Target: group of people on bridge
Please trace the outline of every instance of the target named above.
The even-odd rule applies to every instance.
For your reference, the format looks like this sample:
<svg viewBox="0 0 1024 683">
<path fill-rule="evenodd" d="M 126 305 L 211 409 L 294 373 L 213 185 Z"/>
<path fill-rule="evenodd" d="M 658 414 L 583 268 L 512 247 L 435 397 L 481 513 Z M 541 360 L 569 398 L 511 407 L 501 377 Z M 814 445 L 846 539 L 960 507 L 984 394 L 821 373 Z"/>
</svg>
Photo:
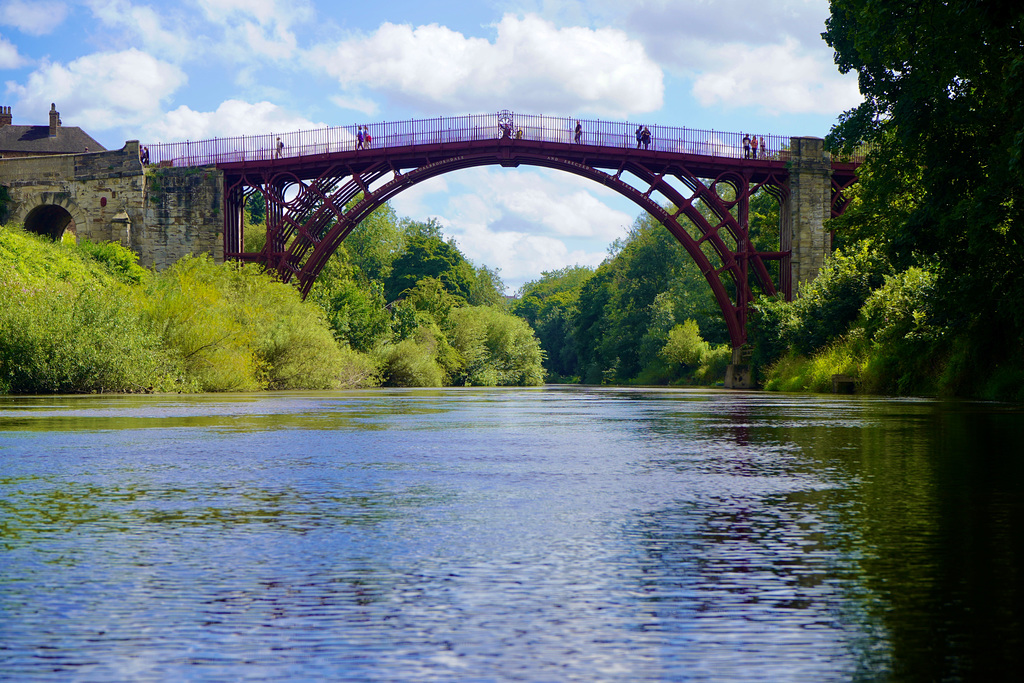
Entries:
<svg viewBox="0 0 1024 683">
<path fill-rule="evenodd" d="M 744 152 L 744 158 L 751 159 L 756 159 L 760 158 L 764 159 L 768 157 L 768 150 L 763 135 L 759 140 L 757 135 L 744 134 L 742 141 Z"/>
</svg>

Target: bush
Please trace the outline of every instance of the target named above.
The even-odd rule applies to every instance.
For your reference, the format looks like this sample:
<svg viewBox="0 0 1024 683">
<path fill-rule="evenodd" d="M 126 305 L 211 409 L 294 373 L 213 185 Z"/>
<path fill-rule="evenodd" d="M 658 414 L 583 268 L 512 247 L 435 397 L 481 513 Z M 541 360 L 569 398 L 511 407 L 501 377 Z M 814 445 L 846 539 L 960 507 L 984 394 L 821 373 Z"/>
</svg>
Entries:
<svg viewBox="0 0 1024 683">
<path fill-rule="evenodd" d="M 708 343 L 701 338 L 699 328 L 694 320 L 688 319 L 681 325 L 676 325 L 669 332 L 668 339 L 661 351 L 661 356 L 670 362 L 687 366 L 698 366 L 709 349 Z"/>
<path fill-rule="evenodd" d="M 420 341 L 414 338 L 405 339 L 395 344 L 384 345 L 379 351 L 382 384 L 386 386 L 425 387 L 439 387 L 444 385 L 444 372 L 435 359 L 435 341 L 426 335 L 421 335 Z"/>
<path fill-rule="evenodd" d="M 149 271 L 138 265 L 138 254 L 118 243 L 112 242 L 103 242 L 95 243 L 88 240 L 84 240 L 76 246 L 79 251 L 101 264 L 119 281 L 126 284 L 139 284 L 149 275 Z"/>
<path fill-rule="evenodd" d="M 77 291 L 72 286 L 65 285 L 47 289 L 5 288 L 0 294 L 0 391 L 7 393 L 63 393 L 132 392 L 175 389 L 181 386 L 181 377 L 175 365 L 161 347 L 158 339 L 140 319 L 126 291 L 115 297 L 100 289 L 88 288 Z"/>
<path fill-rule="evenodd" d="M 537 385 L 543 383 L 542 353 L 539 342 L 530 326 L 520 318 L 492 307 L 480 306 L 453 309 L 450 314 L 451 328 L 451 344 L 458 351 L 463 362 L 461 376 L 456 382 L 482 386 Z"/>
<path fill-rule="evenodd" d="M 249 391 L 267 388 L 334 388 L 343 385 L 339 373 L 344 357 L 319 309 L 303 303 L 297 291 L 291 286 L 278 282 L 254 265 L 215 264 L 208 255 L 184 258 L 156 277 L 148 288 L 144 308 L 148 321 L 179 360 L 188 377 L 205 391 Z"/>
<path fill-rule="evenodd" d="M 891 273 L 891 268 L 883 256 L 873 248 L 869 242 L 863 242 L 845 251 L 838 251 L 830 257 L 815 279 L 801 288 L 800 296 L 794 303 L 796 310 L 796 318 L 790 343 L 798 352 L 807 354 L 822 348 L 834 340 L 844 335 L 858 316 L 861 308 L 874 290 L 882 285 L 886 276 Z"/>
</svg>

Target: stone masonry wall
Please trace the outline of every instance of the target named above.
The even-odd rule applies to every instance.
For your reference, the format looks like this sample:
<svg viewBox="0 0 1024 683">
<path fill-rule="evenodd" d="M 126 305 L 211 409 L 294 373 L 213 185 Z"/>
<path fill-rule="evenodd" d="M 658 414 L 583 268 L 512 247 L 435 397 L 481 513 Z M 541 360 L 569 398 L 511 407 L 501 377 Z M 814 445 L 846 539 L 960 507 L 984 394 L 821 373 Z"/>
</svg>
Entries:
<svg viewBox="0 0 1024 683">
<path fill-rule="evenodd" d="M 124 149 L 97 153 L 16 158 L 0 160 L 0 185 L 7 187 L 12 200 L 4 220 L 22 223 L 35 208 L 50 205 L 60 206 L 72 216 L 78 238 L 94 241 L 118 241 L 130 247 L 126 218 L 141 211 L 143 204 L 144 177 L 138 155 L 138 142 L 128 142 Z"/>
<path fill-rule="evenodd" d="M 824 152 L 824 141 L 819 138 L 804 137 L 791 139 L 790 184 L 790 194 L 783 212 L 784 222 L 783 250 L 788 237 L 792 249 L 791 266 L 793 293 L 797 293 L 800 284 L 814 279 L 823 265 L 826 257 L 831 253 L 831 236 L 824 228 L 824 222 L 831 216 L 831 164 Z"/>
<path fill-rule="evenodd" d="M 223 256 L 223 175 L 214 168 L 144 168 L 139 159 L 139 142 L 130 140 L 123 149 L 96 153 L 0 159 L 0 184 L 8 189 L 11 199 L 5 215 L 0 220 L 24 224 L 28 216 L 39 207 L 58 206 L 66 210 L 74 221 L 74 229 L 79 240 L 115 241 L 136 250 L 141 265 L 163 269 L 184 255 L 210 252 L 219 263 Z"/>
<path fill-rule="evenodd" d="M 140 254 L 140 262 L 161 270 L 187 254 L 210 253 L 218 263 L 223 260 L 223 174 L 213 167 L 187 168 L 172 168 L 150 167 L 146 173 L 145 205 L 141 217 L 141 228 L 133 230 L 132 248 Z M 133 227 L 137 223 L 133 216 Z"/>
</svg>

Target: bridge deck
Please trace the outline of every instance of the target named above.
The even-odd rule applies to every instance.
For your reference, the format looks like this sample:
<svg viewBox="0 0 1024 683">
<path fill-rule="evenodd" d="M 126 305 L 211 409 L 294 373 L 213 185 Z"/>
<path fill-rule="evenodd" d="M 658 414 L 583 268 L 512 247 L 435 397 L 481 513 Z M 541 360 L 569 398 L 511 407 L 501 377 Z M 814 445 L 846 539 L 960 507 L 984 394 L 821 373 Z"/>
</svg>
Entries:
<svg viewBox="0 0 1024 683">
<path fill-rule="evenodd" d="M 398 170 L 421 166 L 439 153 L 447 156 L 456 150 L 475 151 L 493 150 L 496 140 L 508 145 L 512 166 L 517 145 L 535 152 L 547 148 L 562 158 L 584 156 L 589 166 L 615 169 L 630 157 L 642 160 L 649 169 L 685 161 L 690 171 L 708 174 L 702 177 L 717 177 L 725 167 L 733 171 L 742 167 L 770 172 L 781 169 L 789 158 L 790 137 L 757 134 L 758 144 L 756 156 L 745 151 L 743 140 L 745 134 L 654 125 L 645 127 L 651 132 L 649 144 L 637 143 L 636 134 L 642 124 L 528 115 L 501 112 L 497 114 L 451 117 L 326 128 L 293 132 L 149 145 L 149 162 L 175 166 L 217 165 L 227 170 L 239 170 L 255 163 L 315 173 L 343 159 L 357 166 L 386 158 Z M 855 166 L 860 159 L 834 161 L 833 167 Z M 369 142 L 359 142 L 360 129 L 369 134 Z M 574 131 L 578 121 L 581 129 L 578 142 Z"/>
</svg>

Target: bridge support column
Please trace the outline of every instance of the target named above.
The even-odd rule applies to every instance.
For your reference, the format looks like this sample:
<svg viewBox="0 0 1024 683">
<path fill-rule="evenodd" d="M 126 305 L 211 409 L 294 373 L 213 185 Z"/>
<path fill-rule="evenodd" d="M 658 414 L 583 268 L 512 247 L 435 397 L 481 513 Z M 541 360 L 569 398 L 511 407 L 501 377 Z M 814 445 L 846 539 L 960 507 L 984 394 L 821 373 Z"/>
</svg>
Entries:
<svg viewBox="0 0 1024 683">
<path fill-rule="evenodd" d="M 824 151 L 824 142 L 821 138 L 809 137 L 791 137 L 789 195 L 786 203 L 782 208 L 781 251 L 791 250 L 788 269 L 784 264 L 780 274 L 782 289 L 788 299 L 799 293 L 799 284 L 815 279 L 826 258 L 831 252 L 831 236 L 824 228 L 824 221 L 831 216 L 831 163 Z"/>
<path fill-rule="evenodd" d="M 732 354 L 732 362 L 727 366 L 724 387 L 731 389 L 749 389 L 753 388 L 750 360 L 750 347 L 741 347 L 739 348 L 734 348 Z"/>
</svg>

